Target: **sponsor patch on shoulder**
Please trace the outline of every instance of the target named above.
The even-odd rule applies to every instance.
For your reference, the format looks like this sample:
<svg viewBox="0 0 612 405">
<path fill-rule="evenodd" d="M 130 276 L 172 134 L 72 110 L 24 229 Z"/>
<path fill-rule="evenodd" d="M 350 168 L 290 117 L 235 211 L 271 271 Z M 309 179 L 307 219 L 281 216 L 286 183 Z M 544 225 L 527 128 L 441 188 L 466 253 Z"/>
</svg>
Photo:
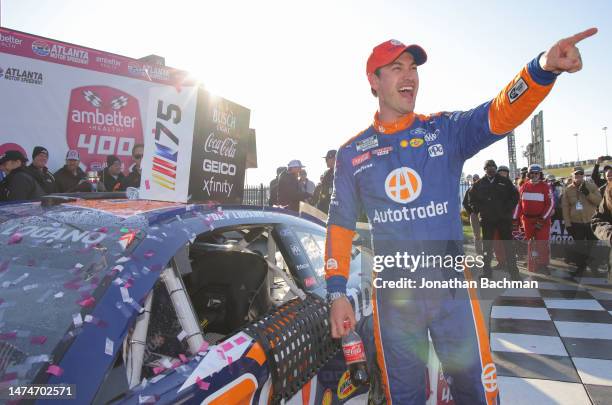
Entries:
<svg viewBox="0 0 612 405">
<path fill-rule="evenodd" d="M 364 171 L 372 168 L 374 164 L 370 163 L 359 167 L 353 174 L 355 176 Z"/>
<path fill-rule="evenodd" d="M 378 140 L 377 135 L 374 135 L 367 138 L 360 140 L 356 142 L 356 147 L 357 151 L 366 151 L 370 149 L 378 147 Z"/>
<path fill-rule="evenodd" d="M 370 159 L 371 155 L 371 153 L 369 152 L 367 152 L 360 155 L 359 155 L 352 159 L 352 163 L 353 167 L 357 166 L 361 164 Z"/>
<path fill-rule="evenodd" d="M 419 136 L 424 136 L 427 132 L 428 131 L 424 128 L 421 127 L 414 129 L 410 131 L 411 136 L 412 135 Z"/>
<path fill-rule="evenodd" d="M 380 156 L 388 155 L 393 149 L 393 147 L 391 146 L 386 146 L 388 147 L 383 147 L 376 149 L 372 150 L 371 152 L 373 155 Z"/>
<path fill-rule="evenodd" d="M 511 87 L 507 94 L 509 99 L 510 103 L 512 103 L 518 99 L 527 89 L 528 91 L 528 86 L 524 80 L 522 79 L 524 78 L 519 78 L 517 82 Z"/>
<path fill-rule="evenodd" d="M 444 153 L 443 146 L 440 144 L 436 144 L 429 146 L 428 149 L 429 154 L 431 157 L 435 157 L 442 156 Z"/>
<path fill-rule="evenodd" d="M 414 148 L 417 148 L 423 145 L 424 143 L 424 139 L 422 138 L 414 138 L 410 140 L 410 146 Z"/>
</svg>

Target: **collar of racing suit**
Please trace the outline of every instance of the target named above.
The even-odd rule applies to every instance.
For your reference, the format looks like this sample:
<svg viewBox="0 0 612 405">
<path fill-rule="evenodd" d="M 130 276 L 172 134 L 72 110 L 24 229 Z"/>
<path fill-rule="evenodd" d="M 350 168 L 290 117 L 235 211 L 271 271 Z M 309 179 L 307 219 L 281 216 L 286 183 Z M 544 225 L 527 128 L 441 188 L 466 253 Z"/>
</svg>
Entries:
<svg viewBox="0 0 612 405">
<path fill-rule="evenodd" d="M 379 117 L 379 112 L 376 112 L 374 118 L 373 126 L 379 133 L 386 134 L 392 134 L 401 131 L 410 127 L 413 123 L 416 115 L 412 112 L 406 115 L 395 121 L 391 122 L 382 122 Z"/>
</svg>

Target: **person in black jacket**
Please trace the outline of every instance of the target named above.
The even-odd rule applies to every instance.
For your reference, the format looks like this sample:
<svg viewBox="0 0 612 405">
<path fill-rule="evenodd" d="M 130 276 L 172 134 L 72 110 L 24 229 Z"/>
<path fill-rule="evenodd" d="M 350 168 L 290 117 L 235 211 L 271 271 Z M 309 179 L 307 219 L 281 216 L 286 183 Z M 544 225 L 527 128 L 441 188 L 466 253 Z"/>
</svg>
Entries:
<svg viewBox="0 0 612 405">
<path fill-rule="evenodd" d="M 596 186 L 601 189 L 602 187 L 606 186 L 607 182 L 605 177 L 608 170 L 612 168 L 610 165 L 605 165 L 603 169 L 604 177 L 602 180 L 599 169 L 600 164 L 604 162 L 609 157 L 605 156 L 600 156 L 597 160 L 592 170 L 591 177 Z"/>
<path fill-rule="evenodd" d="M 121 183 L 126 178 L 122 172 L 122 162 L 117 156 L 113 155 L 109 155 L 107 158 L 107 167 L 103 170 L 98 173 L 100 181 L 103 183 L 105 191 L 109 192 L 118 191 L 121 185 Z"/>
<path fill-rule="evenodd" d="M 32 164 L 26 169 L 30 174 L 38 183 L 45 193 L 45 194 L 49 194 L 57 192 L 55 178 L 51 173 L 47 167 L 49 154 L 47 149 L 41 146 L 37 146 L 33 148 L 32 159 Z"/>
<path fill-rule="evenodd" d="M 333 191 L 334 169 L 337 150 L 329 150 L 324 158 L 325 158 L 327 169 L 324 173 L 320 184 L 319 195 L 316 204 L 317 208 L 326 213 L 328 213 L 331 196 Z"/>
<path fill-rule="evenodd" d="M 308 199 L 308 194 L 300 188 L 298 177 L 300 170 L 304 167 L 299 160 L 292 160 L 288 165 L 288 169 L 280 175 L 278 185 L 278 204 L 296 212 L 299 212 L 299 202 Z"/>
<path fill-rule="evenodd" d="M 86 173 L 79 167 L 80 157 L 77 150 L 69 150 L 66 155 L 66 164 L 54 174 L 57 190 L 60 193 L 64 193 L 75 192 L 79 190 L 79 185 L 86 180 Z"/>
<path fill-rule="evenodd" d="M 287 170 L 287 168 L 283 166 L 284 167 L 278 167 L 276 170 L 276 177 L 270 182 L 269 186 L 270 196 L 268 204 L 271 207 L 277 205 L 278 205 L 278 184 L 281 174 Z"/>
<path fill-rule="evenodd" d="M 4 153 L 0 158 L 0 164 L 4 164 L 4 168 L 8 174 L 2 183 L 2 200 L 14 201 L 27 200 L 36 200 L 43 196 L 45 192 L 39 184 L 24 166 L 28 159 L 20 152 L 15 150 L 11 150 Z"/>
<path fill-rule="evenodd" d="M 607 241 L 612 243 L 612 186 L 604 188 L 603 198 L 591 220 L 591 228 L 597 239 Z M 608 278 L 612 283 L 612 249 L 609 253 L 608 266 Z M 612 175 L 608 179 L 608 184 L 612 184 Z"/>
<path fill-rule="evenodd" d="M 473 185 L 465 192 L 462 205 L 469 217 L 469 221 L 473 232 L 476 253 L 482 255 L 483 253 L 483 249 L 481 233 L 481 228 L 480 223 L 478 217 L 478 212 L 474 211 L 470 203 L 469 196 L 470 190 L 472 189 Z M 474 174 L 472 177 L 473 184 L 477 182 L 480 178 L 479 174 Z"/>
<path fill-rule="evenodd" d="M 135 161 L 128 176 L 122 180 L 119 189 L 124 192 L 128 187 L 139 188 L 141 181 L 141 170 L 142 172 L 141 164 L 143 156 L 144 150 L 144 144 L 135 144 L 132 150 L 132 159 Z"/>
<path fill-rule="evenodd" d="M 484 167 L 486 175 L 473 185 L 469 193 L 469 200 L 472 211 L 479 213 L 480 222 L 482 230 L 484 257 L 484 277 L 491 278 L 491 264 L 494 234 L 498 230 L 500 239 L 505 242 L 506 266 L 513 279 L 519 279 L 512 234 L 512 216 L 519 199 L 519 195 L 517 189 L 509 179 L 497 173 L 497 166 L 493 160 L 486 160 Z"/>
</svg>

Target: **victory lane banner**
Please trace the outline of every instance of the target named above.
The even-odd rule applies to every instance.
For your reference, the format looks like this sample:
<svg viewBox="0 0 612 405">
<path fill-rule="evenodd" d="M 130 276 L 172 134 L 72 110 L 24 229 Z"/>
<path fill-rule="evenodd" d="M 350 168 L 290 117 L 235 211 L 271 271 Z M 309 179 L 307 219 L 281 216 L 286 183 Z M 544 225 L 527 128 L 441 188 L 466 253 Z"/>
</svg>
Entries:
<svg viewBox="0 0 612 405">
<path fill-rule="evenodd" d="M 44 146 L 49 152 L 48 168 L 54 172 L 64 165 L 66 153 L 69 149 L 78 150 L 82 170 L 100 170 L 106 166 L 106 157 L 112 154 L 117 156 L 122 162 L 125 175 L 134 162 L 131 156 L 133 146 L 144 141 L 143 127 L 150 120 L 146 113 L 151 89 L 167 88 L 174 89 L 194 85 L 187 72 L 164 66 L 154 65 L 127 57 L 0 27 L 0 123 L 0 151 L 19 150 L 31 159 L 31 152 L 36 145 Z"/>
<path fill-rule="evenodd" d="M 243 196 L 247 148 L 247 139 L 249 131 L 250 110 L 220 97 L 213 96 L 202 89 L 190 88 L 175 89 L 171 88 L 158 88 L 150 91 L 148 114 L 151 119 L 145 130 L 145 148 L 142 166 L 141 198 L 179 202 L 200 201 L 211 201 L 240 204 Z"/>
</svg>

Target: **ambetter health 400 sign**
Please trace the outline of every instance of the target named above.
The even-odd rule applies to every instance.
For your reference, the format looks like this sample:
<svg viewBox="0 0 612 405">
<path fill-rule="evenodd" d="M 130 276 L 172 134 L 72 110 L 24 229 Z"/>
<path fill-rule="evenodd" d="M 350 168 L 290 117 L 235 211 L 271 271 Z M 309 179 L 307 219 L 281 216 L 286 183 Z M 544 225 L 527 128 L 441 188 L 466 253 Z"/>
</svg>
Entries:
<svg viewBox="0 0 612 405">
<path fill-rule="evenodd" d="M 54 172 L 63 166 L 66 153 L 70 148 L 79 151 L 83 170 L 98 170 L 106 166 L 106 156 L 117 155 L 122 161 L 125 175 L 133 163 L 131 154 L 134 144 L 145 143 L 141 189 L 141 196 L 145 198 L 174 201 L 205 200 L 240 203 L 242 199 L 250 111 L 245 108 L 218 97 L 212 97 L 189 80 L 186 72 L 162 66 L 152 65 L 126 57 L 6 29 L 0 27 L 0 153 L 10 149 L 22 150 L 29 155 L 36 145 L 45 146 L 49 152 L 49 169 Z"/>
</svg>

